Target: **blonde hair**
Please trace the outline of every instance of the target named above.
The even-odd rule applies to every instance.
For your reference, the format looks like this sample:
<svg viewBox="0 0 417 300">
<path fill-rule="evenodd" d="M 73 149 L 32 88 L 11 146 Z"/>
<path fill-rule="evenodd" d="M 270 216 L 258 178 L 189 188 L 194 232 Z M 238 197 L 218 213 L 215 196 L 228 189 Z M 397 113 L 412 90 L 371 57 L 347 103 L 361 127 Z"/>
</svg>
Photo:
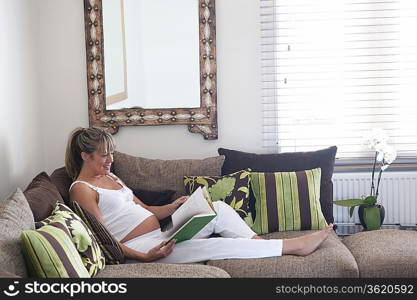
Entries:
<svg viewBox="0 0 417 300">
<path fill-rule="evenodd" d="M 79 176 L 83 162 L 81 155 L 82 151 L 87 154 L 91 154 L 95 151 L 113 152 L 115 148 L 115 142 L 111 134 L 100 128 L 96 127 L 86 128 L 78 127 L 71 132 L 69 136 L 65 156 L 65 165 L 68 175 L 74 180 Z"/>
</svg>

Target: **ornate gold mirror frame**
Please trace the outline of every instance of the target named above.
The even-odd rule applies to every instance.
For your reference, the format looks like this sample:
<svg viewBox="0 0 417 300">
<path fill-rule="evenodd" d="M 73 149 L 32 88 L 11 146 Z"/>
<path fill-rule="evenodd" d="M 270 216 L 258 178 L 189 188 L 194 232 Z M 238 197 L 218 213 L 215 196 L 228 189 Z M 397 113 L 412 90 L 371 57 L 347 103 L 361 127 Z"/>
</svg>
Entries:
<svg viewBox="0 0 417 300">
<path fill-rule="evenodd" d="M 215 0 L 194 0 L 199 2 L 199 34 L 200 70 L 200 107 L 192 108 L 172 108 L 152 109 L 130 108 L 115 110 L 106 110 L 105 80 L 104 71 L 105 66 L 104 57 L 102 6 L 102 0 L 84 0 L 85 18 L 85 28 L 87 68 L 89 125 L 107 128 L 112 134 L 117 133 L 119 126 L 140 126 L 186 124 L 190 132 L 202 134 L 205 139 L 218 139 L 217 124 L 216 45 Z"/>
</svg>

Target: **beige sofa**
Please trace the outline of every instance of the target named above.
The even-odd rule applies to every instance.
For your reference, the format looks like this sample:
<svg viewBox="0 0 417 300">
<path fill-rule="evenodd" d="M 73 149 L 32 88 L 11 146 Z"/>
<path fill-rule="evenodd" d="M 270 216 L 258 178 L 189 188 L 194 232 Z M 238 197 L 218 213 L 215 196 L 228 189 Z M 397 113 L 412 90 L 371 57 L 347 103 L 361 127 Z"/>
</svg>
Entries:
<svg viewBox="0 0 417 300">
<path fill-rule="evenodd" d="M 334 233 L 311 255 L 304 257 L 287 255 L 282 257 L 255 259 L 236 259 L 216 260 L 192 264 L 166 264 L 131 262 L 115 265 L 108 265 L 98 273 L 97 277 L 107 277 L 144 278 L 148 277 L 189 278 L 193 277 L 204 278 L 253 277 L 284 278 L 345 278 L 368 277 L 417 277 L 417 232 L 393 230 L 380 230 L 355 234 L 342 239 Z M 18 216 L 12 213 L 5 217 L 0 205 L 0 233 L 1 239 L 0 268 L 1 276 L 5 277 L 20 276 L 28 276 L 23 255 L 19 247 L 19 231 L 33 227 L 33 220 L 29 214 Z M 174 178 L 182 180 L 182 176 L 179 172 L 181 161 L 171 161 L 149 160 L 141 158 L 134 158 L 124 155 L 116 155 L 113 171 L 129 185 L 134 185 L 150 175 L 145 172 L 146 167 L 155 176 L 159 176 L 159 183 L 170 188 L 181 187 L 175 179 L 170 182 L 160 182 L 166 173 Z M 56 185 L 64 200 L 68 197 L 67 191 L 70 181 L 61 168 L 54 171 L 51 175 L 52 180 Z M 201 168 L 201 160 L 192 161 L 188 160 L 181 163 L 188 166 L 182 172 L 190 174 L 212 172 L 216 173 L 215 164 L 222 165 L 224 158 L 214 158 L 220 161 L 206 161 L 212 171 L 195 169 L 195 163 Z M 263 238 L 291 238 L 309 233 L 309 231 L 284 232 L 267 234 Z M 5 225 L 8 218 L 21 218 L 22 220 L 11 225 Z M 16 230 L 14 237 L 9 233 Z M 177 190 L 178 194 L 182 194 L 182 190 Z M 122 169 L 127 173 L 117 172 Z M 128 172 L 130 178 L 125 177 Z M 11 204 L 17 206 L 22 204 Z"/>
</svg>

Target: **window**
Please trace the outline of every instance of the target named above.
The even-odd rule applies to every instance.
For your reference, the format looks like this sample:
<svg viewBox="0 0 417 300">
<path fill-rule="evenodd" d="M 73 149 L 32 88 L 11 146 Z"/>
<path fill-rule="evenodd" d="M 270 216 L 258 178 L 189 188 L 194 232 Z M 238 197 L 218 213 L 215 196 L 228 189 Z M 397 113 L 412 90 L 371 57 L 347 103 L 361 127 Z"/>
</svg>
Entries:
<svg viewBox="0 0 417 300">
<path fill-rule="evenodd" d="M 399 158 L 417 158 L 417 0 L 400 0 L 394 1 L 374 0 L 261 0 L 261 42 L 263 125 L 264 147 L 271 151 L 310 151 L 333 145 L 338 145 L 338 158 L 347 159 L 367 158 L 374 156 L 363 142 L 365 134 L 374 128 L 384 129 L 391 138 L 390 142 L 397 148 Z"/>
</svg>

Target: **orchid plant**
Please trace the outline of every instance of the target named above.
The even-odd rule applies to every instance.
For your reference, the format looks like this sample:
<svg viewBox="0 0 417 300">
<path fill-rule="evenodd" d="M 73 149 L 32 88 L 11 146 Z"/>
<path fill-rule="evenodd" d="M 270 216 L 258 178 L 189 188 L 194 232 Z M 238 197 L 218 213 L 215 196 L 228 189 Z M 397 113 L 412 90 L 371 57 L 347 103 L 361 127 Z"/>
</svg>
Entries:
<svg viewBox="0 0 417 300">
<path fill-rule="evenodd" d="M 373 163 L 370 194 L 368 196 L 364 196 L 360 199 L 351 199 L 334 201 L 334 204 L 342 206 L 350 207 L 349 211 L 350 217 L 352 217 L 355 206 L 363 207 L 363 220 L 368 230 L 379 229 L 382 222 L 379 208 L 380 204 L 377 203 L 379 192 L 379 188 L 382 174 L 392 163 L 396 158 L 397 154 L 396 151 L 388 142 L 389 136 L 381 129 L 374 129 L 369 133 L 365 139 L 367 146 L 375 152 Z M 377 180 L 375 185 L 375 176 L 378 168 L 379 168 Z"/>
</svg>

